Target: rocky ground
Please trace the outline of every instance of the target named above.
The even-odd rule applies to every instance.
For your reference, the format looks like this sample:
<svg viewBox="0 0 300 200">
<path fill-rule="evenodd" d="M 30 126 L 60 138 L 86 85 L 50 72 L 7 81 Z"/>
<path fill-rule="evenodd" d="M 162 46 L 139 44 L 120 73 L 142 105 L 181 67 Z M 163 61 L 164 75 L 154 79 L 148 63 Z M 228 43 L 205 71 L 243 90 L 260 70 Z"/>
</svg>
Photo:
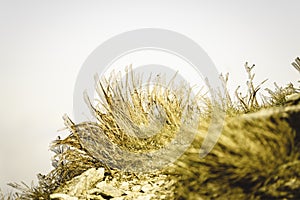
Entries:
<svg viewBox="0 0 300 200">
<path fill-rule="evenodd" d="M 80 175 L 74 178 L 70 181 L 66 183 L 63 187 L 59 188 L 52 194 L 50 196 L 51 199 L 68 199 L 72 200 L 83 199 L 108 199 L 115 200 L 136 199 L 140 200 L 161 199 L 174 199 L 174 181 L 168 180 L 166 175 L 156 174 L 141 175 L 133 177 L 132 175 L 120 174 L 117 172 L 115 172 L 114 177 L 108 176 L 105 177 L 105 169 L 101 168 L 95 169 L 96 168 L 91 168 Z"/>
</svg>

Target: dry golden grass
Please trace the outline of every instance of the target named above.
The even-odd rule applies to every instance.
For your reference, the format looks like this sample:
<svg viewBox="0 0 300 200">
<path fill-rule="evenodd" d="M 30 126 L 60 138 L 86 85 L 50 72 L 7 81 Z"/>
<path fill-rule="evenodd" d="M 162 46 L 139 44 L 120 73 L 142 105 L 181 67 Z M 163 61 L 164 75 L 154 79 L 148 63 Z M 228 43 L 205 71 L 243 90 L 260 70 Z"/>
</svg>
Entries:
<svg viewBox="0 0 300 200">
<path fill-rule="evenodd" d="M 117 76 L 101 81 L 96 77 L 96 89 L 100 100 L 98 105 L 93 105 L 86 95 L 86 102 L 98 121 L 75 124 L 65 115 L 64 122 L 71 133 L 66 139 L 58 139 L 53 142 L 51 149 L 55 154 L 53 161 L 54 169 L 47 175 L 39 175 L 39 184 L 35 187 L 23 187 L 18 184 L 10 184 L 22 191 L 14 196 L 20 199 L 48 199 L 50 194 L 56 189 L 77 175 L 92 167 L 99 167 L 104 166 L 107 170 L 107 175 L 113 176 L 112 170 L 122 158 L 117 158 L 118 152 L 112 148 L 113 144 L 117 145 L 120 149 L 132 152 L 153 152 L 163 147 L 173 139 L 182 125 L 182 117 L 186 122 L 193 121 L 193 112 L 200 112 L 200 123 L 198 129 L 189 131 L 198 133 L 196 138 L 191 147 L 176 161 L 175 166 L 166 168 L 161 173 L 169 173 L 177 183 L 177 195 L 179 199 L 284 199 L 291 199 L 300 198 L 299 132 L 299 128 L 295 125 L 300 113 L 299 107 L 295 106 L 293 111 L 285 111 L 280 108 L 269 111 L 274 114 L 242 114 L 257 111 L 263 108 L 284 105 L 286 101 L 286 95 L 297 93 L 297 89 L 290 85 L 284 88 L 277 87 L 276 91 L 268 90 L 270 97 L 264 99 L 261 105 L 257 99 L 258 93 L 264 81 L 258 86 L 253 85 L 254 75 L 251 68 L 246 63 L 245 68 L 249 78 L 247 82 L 248 92 L 245 96 L 236 91 L 237 102 L 233 101 L 226 88 L 228 75 L 221 77 L 225 90 L 225 99 L 218 105 L 213 104 L 207 96 L 201 95 L 191 96 L 191 89 L 185 85 L 174 87 L 171 81 L 168 85 L 161 79 L 154 80 L 152 86 L 142 88 L 141 77 L 127 73 L 126 82 L 119 82 Z M 219 141 L 212 151 L 202 160 L 199 156 L 199 149 L 211 120 L 212 106 L 217 106 L 223 109 L 227 114 L 225 126 Z M 296 69 L 299 65 L 299 59 L 293 64 Z M 108 166 L 103 160 L 111 160 Z M 112 158 L 109 153 L 114 153 Z M 147 138 L 151 133 L 155 134 Z M 184 130 L 188 131 L 188 126 Z"/>
<path fill-rule="evenodd" d="M 176 163 L 176 168 L 169 172 L 175 174 L 178 179 L 177 195 L 185 199 L 198 199 L 196 198 L 208 199 L 296 199 L 300 197 L 300 153 L 299 151 L 300 147 L 299 132 L 295 132 L 296 128 L 291 122 L 291 119 L 295 120 L 299 119 L 300 106 L 294 106 L 287 110 L 280 108 L 275 108 L 268 111 L 263 110 L 257 113 L 241 115 L 227 119 L 221 136 L 218 142 L 212 151 L 204 158 L 200 160 L 198 151 L 203 138 L 198 136 L 192 145 Z M 200 129 L 207 130 L 208 124 L 203 123 Z"/>
</svg>

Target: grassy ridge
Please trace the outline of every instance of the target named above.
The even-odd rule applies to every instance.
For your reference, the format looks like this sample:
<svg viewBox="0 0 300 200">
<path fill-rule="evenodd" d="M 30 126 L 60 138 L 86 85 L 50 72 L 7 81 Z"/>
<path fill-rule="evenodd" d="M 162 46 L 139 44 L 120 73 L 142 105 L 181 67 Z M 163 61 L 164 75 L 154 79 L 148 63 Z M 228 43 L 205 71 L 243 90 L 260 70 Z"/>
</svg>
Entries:
<svg viewBox="0 0 300 200">
<path fill-rule="evenodd" d="M 286 96 L 298 93 L 298 89 L 291 84 L 286 87 L 277 86 L 274 91 L 267 89 L 268 94 L 258 101 L 258 93 L 264 82 L 255 87 L 253 83 L 254 76 L 253 67 L 246 63 L 245 68 L 248 75 L 247 85 L 248 89 L 246 94 L 240 93 L 238 87 L 235 93 L 236 101 L 229 94 L 226 88 L 228 75 L 220 76 L 224 86 L 225 94 L 220 104 L 214 105 L 208 97 L 202 95 L 189 99 L 185 98 L 189 93 L 189 89 L 183 86 L 175 90 L 169 91 L 157 84 L 154 89 L 142 94 L 138 92 L 139 77 L 132 79 L 132 85 L 119 84 L 112 79 L 112 81 L 97 81 L 97 91 L 102 101 L 101 105 L 92 105 L 87 97 L 87 104 L 97 119 L 96 123 L 89 122 L 74 124 L 68 117 L 64 116 L 65 123 L 71 134 L 67 138 L 54 140 L 51 149 L 55 154 L 53 161 L 54 168 L 48 175 L 38 175 L 39 181 L 37 186 L 28 187 L 24 184 L 9 184 L 21 191 L 6 198 L 33 199 L 48 199 L 51 193 L 69 180 L 92 167 L 104 167 L 108 170 L 106 175 L 110 175 L 110 167 L 106 166 L 82 141 L 82 136 L 88 132 L 95 131 L 100 137 L 103 133 L 113 143 L 127 150 L 134 152 L 152 151 L 160 148 L 170 141 L 181 124 L 180 119 L 185 106 L 189 105 L 194 112 L 202 111 L 197 137 L 192 145 L 173 166 L 165 169 L 161 173 L 169 173 L 177 183 L 176 197 L 183 199 L 195 199 L 199 198 L 210 199 L 237 199 L 300 198 L 300 188 L 299 179 L 300 175 L 299 154 L 299 129 L 295 125 L 300 113 L 299 107 L 295 105 L 292 111 L 273 107 L 284 106 L 290 103 Z M 227 114 L 225 126 L 219 141 L 210 154 L 203 159 L 199 159 L 199 149 L 209 125 L 213 105 L 222 108 Z M 138 134 L 148 131 L 143 128 L 146 123 L 155 130 L 161 130 L 158 134 L 146 139 L 141 139 Z M 158 113 L 151 113 L 153 106 L 161 108 L 160 112 L 165 112 L 165 119 L 160 121 Z M 270 112 L 275 114 L 255 113 L 263 108 L 271 108 Z M 299 71 L 300 67 L 300 61 L 298 57 L 292 65 Z M 94 148 L 98 148 L 100 144 L 95 144 Z M 174 94 L 172 98 L 168 96 Z"/>
</svg>

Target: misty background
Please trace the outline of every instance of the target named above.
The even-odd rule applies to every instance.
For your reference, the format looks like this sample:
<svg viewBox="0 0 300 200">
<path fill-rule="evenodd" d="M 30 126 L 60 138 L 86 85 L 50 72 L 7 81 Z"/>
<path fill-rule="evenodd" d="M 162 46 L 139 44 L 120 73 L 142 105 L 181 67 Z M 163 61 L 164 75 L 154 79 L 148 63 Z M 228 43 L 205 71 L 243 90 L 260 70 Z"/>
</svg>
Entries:
<svg viewBox="0 0 300 200">
<path fill-rule="evenodd" d="M 185 35 L 199 44 L 207 53 L 214 62 L 220 73 L 230 72 L 229 87 L 232 92 L 238 85 L 245 84 L 246 75 L 243 65 L 247 61 L 251 64 L 256 64 L 255 70 L 257 83 L 268 78 L 265 87 L 273 87 L 274 81 L 283 86 L 290 82 L 297 83 L 300 74 L 289 64 L 300 54 L 300 2 L 296 0 L 285 1 L 281 0 L 249 1 L 201 1 L 197 0 L 183 1 L 99 1 L 81 1 L 73 0 L 66 1 L 0 0 L 0 89 L 1 93 L 0 104 L 0 188 L 7 190 L 6 183 L 24 181 L 29 184 L 32 180 L 36 180 L 36 173 L 48 173 L 51 169 L 51 154 L 49 150 L 49 143 L 60 135 L 66 135 L 67 131 L 57 132 L 63 125 L 62 114 L 67 113 L 72 119 L 73 107 L 73 90 L 77 75 L 84 61 L 93 50 L 103 42 L 111 37 L 126 31 L 142 28 L 160 28 L 172 30 Z"/>
</svg>

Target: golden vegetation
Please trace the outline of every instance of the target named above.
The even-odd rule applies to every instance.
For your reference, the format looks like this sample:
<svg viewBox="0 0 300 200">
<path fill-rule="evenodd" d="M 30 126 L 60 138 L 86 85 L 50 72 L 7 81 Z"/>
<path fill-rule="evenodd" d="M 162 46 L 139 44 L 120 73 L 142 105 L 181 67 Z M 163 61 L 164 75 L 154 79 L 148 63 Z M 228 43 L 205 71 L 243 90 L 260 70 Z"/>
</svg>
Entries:
<svg viewBox="0 0 300 200">
<path fill-rule="evenodd" d="M 249 67 L 246 62 L 245 68 L 248 75 L 247 85 L 248 90 L 245 95 L 241 94 L 238 87 L 235 94 L 237 101 L 233 101 L 226 87 L 228 75 L 220 77 L 225 89 L 225 99 L 218 105 L 213 104 L 207 96 L 199 94 L 193 97 L 190 96 L 190 90 L 187 86 L 162 88 L 162 80 L 156 79 L 154 87 L 149 86 L 147 90 L 139 90 L 142 85 L 140 77 L 129 74 L 125 83 L 119 82 L 116 77 L 100 81 L 96 76 L 96 89 L 100 99 L 100 104 L 94 106 L 86 95 L 86 101 L 98 121 L 75 124 L 66 116 L 64 116 L 65 125 L 71 133 L 66 139 L 59 138 L 52 143 L 51 149 L 55 154 L 53 161 L 54 169 L 47 175 L 38 175 L 39 181 L 38 185 L 31 187 L 15 183 L 9 185 L 21 191 L 7 198 L 32 199 L 48 199 L 52 192 L 76 176 L 93 167 L 106 167 L 106 176 L 113 176 L 112 168 L 117 158 L 111 157 L 110 167 L 101 161 L 101 156 L 106 156 L 102 152 L 112 153 L 115 149 L 109 149 L 113 144 L 132 152 L 150 152 L 161 148 L 174 138 L 181 125 L 182 116 L 186 117 L 187 121 L 192 119 L 192 112 L 200 112 L 200 123 L 197 132 L 199 133 L 190 148 L 175 162 L 175 166 L 169 167 L 160 172 L 169 174 L 177 183 L 176 195 L 180 199 L 194 199 L 198 198 L 209 199 L 251 199 L 282 198 L 291 199 L 300 197 L 299 130 L 295 122 L 300 116 L 300 111 L 298 106 L 291 110 L 272 109 L 268 115 L 263 111 L 255 113 L 262 108 L 284 106 L 287 100 L 285 96 L 297 93 L 299 89 L 290 84 L 286 87 L 276 87 L 275 91 L 267 89 L 269 95 L 258 101 L 258 92 L 265 81 L 255 87 L 253 83 L 254 75 L 252 71 L 254 66 Z M 212 151 L 203 159 L 199 159 L 199 149 L 211 120 L 212 106 L 217 106 L 223 109 L 227 114 L 225 126 L 219 141 Z M 300 61 L 298 57 L 292 65 L 300 72 Z M 96 140 L 106 141 L 105 137 L 109 139 L 107 144 L 99 144 Z M 143 137 L 153 132 L 157 133 L 150 137 Z M 184 109 L 188 109 L 187 115 L 183 116 Z M 89 139 L 93 142 L 87 143 L 83 141 Z M 244 115 L 250 112 L 254 113 Z"/>
</svg>

